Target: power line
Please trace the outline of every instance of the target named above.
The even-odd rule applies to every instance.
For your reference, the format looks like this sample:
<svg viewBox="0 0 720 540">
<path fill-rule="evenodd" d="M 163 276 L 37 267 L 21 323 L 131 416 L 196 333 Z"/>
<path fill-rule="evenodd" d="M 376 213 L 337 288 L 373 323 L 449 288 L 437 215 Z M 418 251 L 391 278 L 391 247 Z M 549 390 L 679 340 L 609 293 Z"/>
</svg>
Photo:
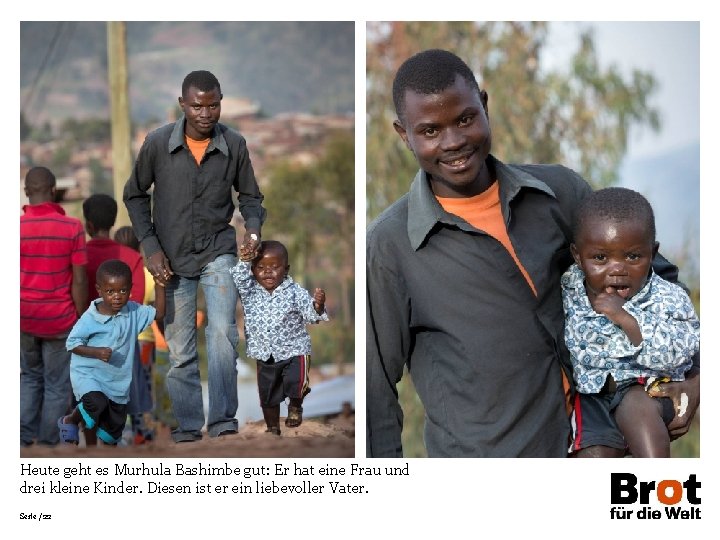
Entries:
<svg viewBox="0 0 720 540">
<path fill-rule="evenodd" d="M 53 36 L 39 68 L 29 90 L 26 94 L 25 99 L 21 104 L 21 114 L 25 112 L 42 87 L 41 83 L 46 72 L 49 73 L 48 85 L 51 86 L 54 79 L 57 75 L 61 63 L 69 47 L 74 29 L 74 23 L 70 22 L 58 22 Z M 56 57 L 54 62 L 50 62 L 53 57 Z M 40 111 L 43 106 L 39 106 Z M 64 36 L 66 38 L 61 41 Z"/>
</svg>

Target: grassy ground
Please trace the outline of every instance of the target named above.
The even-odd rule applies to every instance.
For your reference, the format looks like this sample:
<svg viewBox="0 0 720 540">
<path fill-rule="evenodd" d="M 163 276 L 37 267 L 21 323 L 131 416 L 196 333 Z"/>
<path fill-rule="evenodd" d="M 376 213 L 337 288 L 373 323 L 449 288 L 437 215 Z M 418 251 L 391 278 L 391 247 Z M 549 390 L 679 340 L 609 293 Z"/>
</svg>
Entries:
<svg viewBox="0 0 720 540">
<path fill-rule="evenodd" d="M 400 400 L 404 415 L 404 427 L 402 435 L 403 450 L 405 458 L 428 457 L 423 442 L 424 409 L 415 391 L 410 377 L 406 374 L 398 386 Z M 671 444 L 671 457 L 676 458 L 694 458 L 700 456 L 700 411 L 698 410 L 690 430 L 687 434 Z"/>
</svg>

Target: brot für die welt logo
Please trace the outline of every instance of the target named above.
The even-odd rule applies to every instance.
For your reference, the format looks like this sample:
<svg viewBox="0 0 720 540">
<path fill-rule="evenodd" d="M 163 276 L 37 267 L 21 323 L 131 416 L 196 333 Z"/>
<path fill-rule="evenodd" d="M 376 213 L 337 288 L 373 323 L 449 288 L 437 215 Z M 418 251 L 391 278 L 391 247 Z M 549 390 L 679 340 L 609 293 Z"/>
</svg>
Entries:
<svg viewBox="0 0 720 540">
<path fill-rule="evenodd" d="M 695 474 L 690 474 L 686 480 L 670 479 L 643 481 L 639 481 L 636 475 L 629 473 L 611 473 L 611 504 L 610 515 L 611 519 L 701 519 L 699 506 L 701 502 L 699 491 L 701 484 Z M 649 505 L 657 502 L 666 506 L 661 510 Z M 638 505 L 631 508 L 618 505 Z"/>
</svg>

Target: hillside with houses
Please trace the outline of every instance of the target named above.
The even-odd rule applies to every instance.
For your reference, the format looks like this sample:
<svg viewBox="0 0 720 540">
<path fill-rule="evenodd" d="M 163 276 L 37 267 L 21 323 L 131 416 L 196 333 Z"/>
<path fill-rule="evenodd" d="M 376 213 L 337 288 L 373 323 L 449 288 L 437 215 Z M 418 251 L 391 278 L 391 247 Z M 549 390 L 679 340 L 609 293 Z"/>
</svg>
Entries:
<svg viewBox="0 0 720 540">
<path fill-rule="evenodd" d="M 352 23 L 283 22 L 269 23 L 235 22 L 126 22 L 127 42 L 129 108 L 134 129 L 132 148 L 134 156 L 149 131 L 178 117 L 177 99 L 183 77 L 192 69 L 209 69 L 217 75 L 223 89 L 222 122 L 241 131 L 247 139 L 255 171 L 262 186 L 268 166 L 280 160 L 309 165 L 322 153 L 325 141 L 338 131 L 353 133 L 354 123 L 354 40 Z M 106 22 L 22 22 L 21 27 L 21 131 L 20 179 L 32 165 L 49 165 L 61 180 L 66 201 L 81 199 L 94 192 L 111 192 L 112 160 L 110 141 Z"/>
</svg>

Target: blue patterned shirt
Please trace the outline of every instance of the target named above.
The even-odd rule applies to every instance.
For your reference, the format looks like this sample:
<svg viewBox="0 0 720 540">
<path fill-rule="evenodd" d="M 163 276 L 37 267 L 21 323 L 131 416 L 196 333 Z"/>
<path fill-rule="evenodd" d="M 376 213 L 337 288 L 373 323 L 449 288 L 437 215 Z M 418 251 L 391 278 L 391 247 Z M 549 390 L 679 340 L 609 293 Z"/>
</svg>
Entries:
<svg viewBox="0 0 720 540">
<path fill-rule="evenodd" d="M 598 393 L 602 388 L 608 375 L 612 375 L 617 382 L 644 377 L 648 378 L 667 377 L 673 380 L 683 380 L 685 372 L 692 367 L 692 357 L 699 349 L 699 322 L 690 299 L 682 288 L 661 278 L 654 273 L 641 290 L 624 304 L 623 308 L 636 319 L 640 327 L 643 340 L 640 345 L 634 346 L 623 330 L 605 316 L 594 311 L 586 294 L 583 271 L 575 263 L 561 278 L 563 302 L 566 319 L 564 336 L 571 356 L 577 390 L 583 393 Z"/>
<path fill-rule="evenodd" d="M 313 307 L 313 299 L 308 291 L 296 283 L 289 276 L 271 293 L 259 284 L 251 273 L 251 262 L 239 261 L 230 271 L 237 287 L 244 310 L 245 320 L 246 353 L 249 358 L 266 361 L 272 356 L 278 362 L 295 356 L 311 354 L 311 340 L 305 325 L 329 320 L 326 310 L 320 316 Z"/>
</svg>

